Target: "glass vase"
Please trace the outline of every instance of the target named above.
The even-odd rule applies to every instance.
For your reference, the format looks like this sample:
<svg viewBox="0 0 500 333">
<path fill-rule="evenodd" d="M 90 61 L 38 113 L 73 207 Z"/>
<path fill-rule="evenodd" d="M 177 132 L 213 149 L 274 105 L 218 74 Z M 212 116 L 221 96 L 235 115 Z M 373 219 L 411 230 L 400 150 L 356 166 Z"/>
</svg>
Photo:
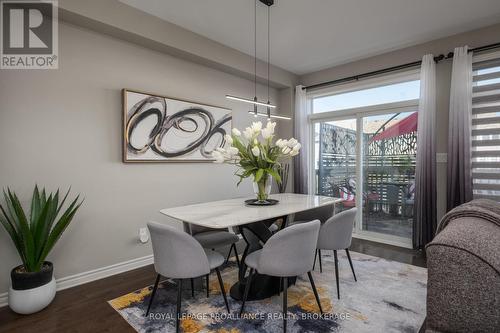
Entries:
<svg viewBox="0 0 500 333">
<path fill-rule="evenodd" d="M 256 196 L 258 201 L 263 202 L 267 201 L 268 198 L 271 192 L 272 180 L 271 174 L 266 176 L 264 176 L 257 182 L 254 181 L 253 184 L 254 193 Z"/>
</svg>

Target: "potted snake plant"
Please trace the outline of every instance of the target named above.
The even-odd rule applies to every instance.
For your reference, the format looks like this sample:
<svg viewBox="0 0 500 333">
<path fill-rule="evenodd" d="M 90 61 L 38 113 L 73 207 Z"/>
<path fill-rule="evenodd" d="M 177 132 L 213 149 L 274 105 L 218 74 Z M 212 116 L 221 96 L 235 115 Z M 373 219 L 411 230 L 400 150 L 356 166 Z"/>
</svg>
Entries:
<svg viewBox="0 0 500 333">
<path fill-rule="evenodd" d="M 9 305 L 12 310 L 21 314 L 30 314 L 41 310 L 50 304 L 55 296 L 56 285 L 53 273 L 53 264 L 45 259 L 71 221 L 82 203 L 77 196 L 62 213 L 62 209 L 69 194 L 69 190 L 60 201 L 59 191 L 47 194 L 44 188 L 41 192 L 35 185 L 29 212 L 25 212 L 17 195 L 9 189 L 4 190 L 4 203 L 0 205 L 0 221 L 12 240 L 20 257 L 22 264 L 12 269 L 11 274 L 11 286 L 9 290 Z"/>
</svg>

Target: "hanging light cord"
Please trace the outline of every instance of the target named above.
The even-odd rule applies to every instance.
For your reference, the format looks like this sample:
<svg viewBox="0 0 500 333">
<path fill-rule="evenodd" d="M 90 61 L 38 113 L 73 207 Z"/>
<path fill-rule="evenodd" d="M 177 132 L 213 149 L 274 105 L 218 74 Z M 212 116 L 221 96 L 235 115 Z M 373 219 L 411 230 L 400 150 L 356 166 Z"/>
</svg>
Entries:
<svg viewBox="0 0 500 333">
<path fill-rule="evenodd" d="M 255 99 L 257 95 L 257 0 L 255 0 L 254 13 L 254 85 Z"/>
<path fill-rule="evenodd" d="M 270 6 L 268 6 L 267 28 L 268 32 L 267 49 L 267 90 L 268 99 L 267 103 L 270 104 Z M 270 119 L 270 109 L 268 106 L 267 110 L 268 116 L 269 121 Z"/>
<path fill-rule="evenodd" d="M 254 98 L 254 102 L 257 102 L 257 0 L 255 0 L 254 13 L 254 87 L 255 93 Z M 257 117 L 258 113 L 258 109 L 257 104 L 254 104 L 253 108 L 254 113 L 254 117 Z"/>
</svg>

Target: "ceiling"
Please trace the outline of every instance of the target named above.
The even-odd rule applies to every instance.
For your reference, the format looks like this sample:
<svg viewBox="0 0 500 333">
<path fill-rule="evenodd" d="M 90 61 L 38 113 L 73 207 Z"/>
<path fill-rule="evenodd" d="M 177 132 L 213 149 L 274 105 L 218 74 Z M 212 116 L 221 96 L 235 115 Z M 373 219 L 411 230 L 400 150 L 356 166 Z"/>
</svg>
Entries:
<svg viewBox="0 0 500 333">
<path fill-rule="evenodd" d="M 397 49 L 471 30 L 500 22 L 500 0 L 307 0 L 275 0 L 275 5 L 271 7 L 271 64 L 300 75 Z M 254 52 L 254 0 L 212 0 L 208 1 L 192 0 L 119 0 L 124 3 L 218 42 L 253 56 Z M 259 2 L 257 14 L 258 18 L 258 57 L 265 61 L 267 56 L 267 7 Z"/>
</svg>

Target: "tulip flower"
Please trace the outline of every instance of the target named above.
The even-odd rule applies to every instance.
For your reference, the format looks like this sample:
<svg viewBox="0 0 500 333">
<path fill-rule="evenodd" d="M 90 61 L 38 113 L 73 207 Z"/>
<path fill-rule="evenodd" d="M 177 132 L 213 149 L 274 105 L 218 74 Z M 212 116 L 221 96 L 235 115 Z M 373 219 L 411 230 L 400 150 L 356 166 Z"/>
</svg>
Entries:
<svg viewBox="0 0 500 333">
<path fill-rule="evenodd" d="M 252 153 L 255 157 L 259 157 L 260 153 L 260 150 L 258 146 L 256 146 L 251 149 Z"/>
</svg>

